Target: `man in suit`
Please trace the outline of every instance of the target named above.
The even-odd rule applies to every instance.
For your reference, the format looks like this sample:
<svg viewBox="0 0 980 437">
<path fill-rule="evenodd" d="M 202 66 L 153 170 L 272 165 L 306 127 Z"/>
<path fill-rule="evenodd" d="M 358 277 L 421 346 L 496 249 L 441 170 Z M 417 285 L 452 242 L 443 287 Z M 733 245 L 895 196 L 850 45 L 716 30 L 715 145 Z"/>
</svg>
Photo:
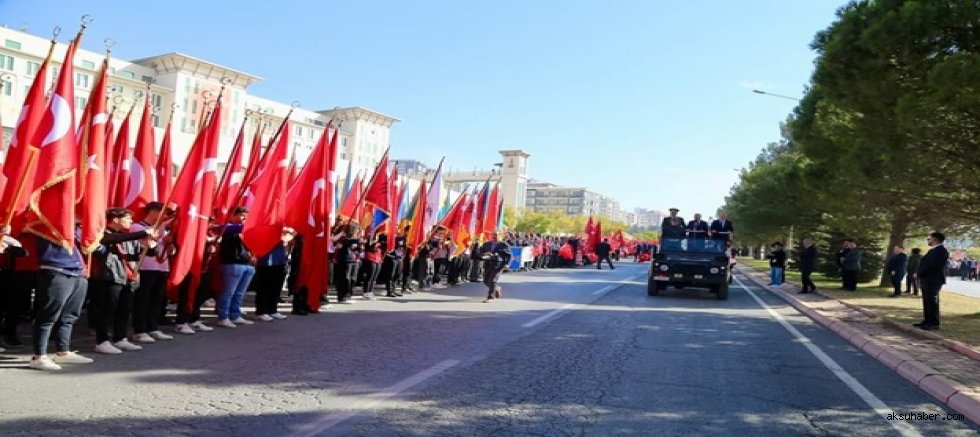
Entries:
<svg viewBox="0 0 980 437">
<path fill-rule="evenodd" d="M 861 269 L 861 262 L 862 254 L 856 241 L 852 240 L 847 243 L 849 248 L 844 255 L 842 262 L 843 289 L 847 291 L 857 291 L 858 276 Z"/>
<path fill-rule="evenodd" d="M 602 263 L 605 259 L 611 269 L 615 269 L 611 261 L 610 254 L 612 250 L 609 242 L 607 238 L 597 245 L 596 252 L 598 258 L 597 265 L 597 269 L 600 270 L 602 269 Z"/>
<path fill-rule="evenodd" d="M 945 237 L 942 233 L 934 232 L 927 237 L 927 241 L 930 248 L 923 257 L 918 267 L 917 274 L 922 289 L 924 318 L 922 322 L 913 325 L 924 330 L 938 330 L 940 325 L 939 318 L 939 292 L 946 281 L 945 270 L 949 257 L 949 253 L 943 245 Z"/>
<path fill-rule="evenodd" d="M 673 219 L 679 219 L 682 225 L 685 223 L 683 218 L 678 216 L 679 209 L 675 208 L 669 208 L 669 216 L 663 218 L 661 225 L 661 229 L 662 231 L 671 225 Z"/>
<path fill-rule="evenodd" d="M 719 213 L 719 218 L 713 221 L 710 226 L 710 231 L 711 239 L 718 240 L 728 241 L 732 239 L 734 228 L 731 222 L 727 218 L 727 213 L 724 212 Z"/>
<path fill-rule="evenodd" d="M 704 240 L 708 238 L 708 234 L 709 228 L 708 223 L 703 220 L 700 213 L 696 213 L 694 216 L 694 220 L 690 221 L 687 225 L 688 237 L 690 239 L 695 239 Z"/>
<path fill-rule="evenodd" d="M 919 282 L 917 276 L 917 271 L 922 257 L 920 248 L 913 248 L 910 256 L 908 260 L 908 264 L 906 286 L 906 294 L 919 295 Z"/>
<path fill-rule="evenodd" d="M 899 245 L 894 247 L 893 252 L 894 253 L 893 257 L 889 260 L 887 268 L 894 291 L 891 297 L 897 297 L 901 296 L 902 282 L 907 272 L 908 260 L 908 255 L 904 254 L 904 247 Z"/>
<path fill-rule="evenodd" d="M 803 288 L 801 294 L 816 292 L 816 287 L 811 278 L 812 273 L 815 271 L 817 259 L 817 249 L 812 239 L 807 238 L 803 240 L 803 250 L 801 251 L 800 262 L 800 267 L 802 279 L 802 284 Z"/>
</svg>

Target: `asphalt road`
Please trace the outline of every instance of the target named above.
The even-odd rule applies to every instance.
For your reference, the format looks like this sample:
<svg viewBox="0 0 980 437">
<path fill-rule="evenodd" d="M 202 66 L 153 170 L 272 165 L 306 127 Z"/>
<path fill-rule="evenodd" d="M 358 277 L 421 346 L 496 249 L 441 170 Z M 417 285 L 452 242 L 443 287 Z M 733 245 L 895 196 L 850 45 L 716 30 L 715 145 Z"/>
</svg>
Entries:
<svg viewBox="0 0 980 437">
<path fill-rule="evenodd" d="M 25 356 L 0 353 L 0 436 L 172 435 L 361 435 L 365 436 L 494 435 L 975 435 L 978 428 L 966 420 L 888 421 L 887 412 L 947 413 L 931 397 L 762 289 L 733 287 L 727 302 L 699 290 L 668 291 L 665 296 L 647 297 L 643 266 L 622 262 L 616 271 L 585 269 L 530 272 L 504 275 L 504 299 L 491 304 L 480 303 L 485 291 L 477 284 L 330 309 L 324 314 L 185 337 L 120 356 L 93 356 L 98 362 L 51 374 L 23 369 Z M 73 346 L 87 353 L 92 345 L 76 342 Z"/>
</svg>

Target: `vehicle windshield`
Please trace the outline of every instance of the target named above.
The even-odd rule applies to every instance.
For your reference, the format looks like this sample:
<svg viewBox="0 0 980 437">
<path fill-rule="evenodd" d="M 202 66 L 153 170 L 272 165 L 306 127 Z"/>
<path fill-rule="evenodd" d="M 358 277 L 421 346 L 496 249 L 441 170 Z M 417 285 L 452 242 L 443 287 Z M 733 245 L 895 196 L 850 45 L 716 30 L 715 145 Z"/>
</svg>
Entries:
<svg viewBox="0 0 980 437">
<path fill-rule="evenodd" d="M 677 239 L 667 238 L 662 240 L 660 251 L 667 253 L 675 253 L 679 252 L 686 253 L 700 253 L 723 254 L 726 252 L 726 241 L 722 240 L 686 239 Z"/>
</svg>

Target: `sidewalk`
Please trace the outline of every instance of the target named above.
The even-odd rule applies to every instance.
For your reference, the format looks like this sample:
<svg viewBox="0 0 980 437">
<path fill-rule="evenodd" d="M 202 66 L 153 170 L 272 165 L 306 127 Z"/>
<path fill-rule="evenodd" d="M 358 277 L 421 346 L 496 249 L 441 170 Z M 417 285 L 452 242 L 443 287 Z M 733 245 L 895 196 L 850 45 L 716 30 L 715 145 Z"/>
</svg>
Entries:
<svg viewBox="0 0 980 437">
<path fill-rule="evenodd" d="M 980 298 L 980 281 L 963 281 L 958 277 L 947 277 L 947 283 L 944 287 L 944 292 L 947 291 L 977 298 Z"/>
<path fill-rule="evenodd" d="M 821 294 L 797 294 L 801 289 L 799 285 L 785 282 L 782 287 L 765 286 L 769 279 L 768 273 L 743 264 L 737 269 L 758 285 L 770 290 L 815 321 L 833 331 L 951 408 L 965 415 L 975 423 L 980 424 L 980 352 L 964 344 L 946 339 L 937 335 L 895 323 L 877 316 L 874 312 Z"/>
</svg>

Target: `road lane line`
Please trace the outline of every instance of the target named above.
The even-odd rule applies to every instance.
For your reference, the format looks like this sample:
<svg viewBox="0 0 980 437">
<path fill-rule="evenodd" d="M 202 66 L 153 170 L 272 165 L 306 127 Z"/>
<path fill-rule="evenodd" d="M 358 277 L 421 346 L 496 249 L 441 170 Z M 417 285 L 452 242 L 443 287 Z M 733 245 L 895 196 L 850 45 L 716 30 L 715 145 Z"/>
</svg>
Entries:
<svg viewBox="0 0 980 437">
<path fill-rule="evenodd" d="M 917 430 L 905 422 L 893 420 L 888 420 L 888 415 L 893 411 L 882 401 L 845 370 L 810 339 L 801 333 L 782 316 L 764 302 L 739 279 L 735 277 L 737 283 L 744 290 L 781 325 L 788 331 L 829 369 L 833 374 L 845 384 L 901 435 L 911 437 L 921 435 Z"/>
<path fill-rule="evenodd" d="M 531 328 L 554 318 L 570 310 L 586 304 L 566 304 L 533 320 L 522 325 L 523 328 Z M 591 293 L 593 296 L 601 295 L 609 292 L 624 285 L 642 275 L 633 275 L 635 276 L 628 277 L 620 281 L 597 290 Z"/>
<path fill-rule="evenodd" d="M 339 412 L 327 414 L 315 421 L 304 425 L 290 435 L 294 437 L 315 436 L 340 423 L 373 408 L 380 403 L 398 395 L 416 385 L 445 371 L 459 364 L 459 360 L 448 359 L 439 363 L 391 386 L 377 393 L 366 395 L 369 399 L 357 401 L 350 404 L 348 411 Z"/>
</svg>

